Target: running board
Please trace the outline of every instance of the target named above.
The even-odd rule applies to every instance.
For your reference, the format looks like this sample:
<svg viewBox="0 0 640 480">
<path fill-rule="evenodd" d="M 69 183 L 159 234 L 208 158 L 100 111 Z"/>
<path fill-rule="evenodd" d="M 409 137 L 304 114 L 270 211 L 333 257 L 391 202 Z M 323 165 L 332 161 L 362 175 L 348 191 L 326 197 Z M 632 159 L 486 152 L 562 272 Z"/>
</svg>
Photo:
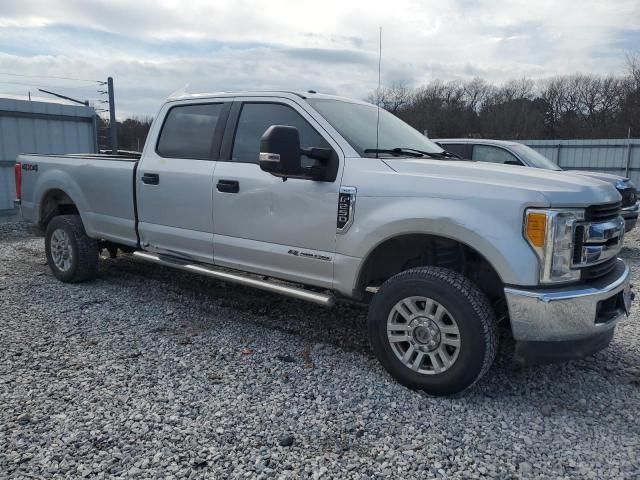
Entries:
<svg viewBox="0 0 640 480">
<path fill-rule="evenodd" d="M 301 288 L 288 286 L 258 279 L 248 276 L 215 269 L 197 264 L 184 263 L 179 260 L 170 260 L 162 258 L 160 256 L 140 251 L 134 251 L 133 256 L 139 259 L 153 263 L 186 271 L 210 277 L 217 279 L 276 293 L 317 304 L 322 306 L 329 307 L 333 306 L 335 302 L 335 296 L 331 294 L 326 294 L 309 291 Z"/>
</svg>

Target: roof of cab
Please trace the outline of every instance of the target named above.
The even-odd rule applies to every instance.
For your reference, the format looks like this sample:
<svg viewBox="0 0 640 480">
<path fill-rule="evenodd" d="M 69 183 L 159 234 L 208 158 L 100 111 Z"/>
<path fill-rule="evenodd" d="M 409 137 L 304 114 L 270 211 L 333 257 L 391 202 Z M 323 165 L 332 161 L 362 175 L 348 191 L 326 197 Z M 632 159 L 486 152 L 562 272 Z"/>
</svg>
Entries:
<svg viewBox="0 0 640 480">
<path fill-rule="evenodd" d="M 518 142 L 507 140 L 501 140 L 478 138 L 433 138 L 429 139 L 435 142 L 444 143 L 471 144 L 470 143 L 478 144 L 482 144 L 504 146 L 508 146 L 523 145 Z"/>
<path fill-rule="evenodd" d="M 303 99 L 309 99 L 311 98 L 336 100 L 369 105 L 369 103 L 364 101 L 341 96 L 319 93 L 312 91 L 307 91 L 269 90 L 248 90 L 244 91 L 229 91 L 183 94 L 171 96 L 166 101 L 178 101 L 182 100 L 230 97 L 249 97 L 253 96 L 266 97 L 295 97 Z"/>
</svg>

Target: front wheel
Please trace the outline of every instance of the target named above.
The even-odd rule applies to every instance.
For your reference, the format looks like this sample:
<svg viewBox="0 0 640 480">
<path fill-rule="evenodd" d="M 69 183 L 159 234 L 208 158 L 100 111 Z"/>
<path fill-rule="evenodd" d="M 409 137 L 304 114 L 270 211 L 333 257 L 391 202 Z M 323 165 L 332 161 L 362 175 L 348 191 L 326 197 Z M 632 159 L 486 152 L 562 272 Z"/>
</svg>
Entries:
<svg viewBox="0 0 640 480">
<path fill-rule="evenodd" d="M 483 376 L 493 363 L 497 348 L 497 337 L 494 314 L 485 295 L 463 275 L 448 269 L 437 267 L 419 267 L 399 273 L 383 284 L 371 302 L 368 318 L 369 335 L 373 350 L 381 363 L 393 377 L 408 387 L 423 390 L 427 393 L 435 395 L 453 394 L 468 388 Z"/>
<path fill-rule="evenodd" d="M 64 282 L 74 283 L 91 279 L 96 276 L 98 267 L 98 243 L 93 239 L 87 236 L 79 215 L 61 215 L 53 218 L 47 226 L 45 237 L 45 247 L 48 264 L 55 277 Z"/>
</svg>

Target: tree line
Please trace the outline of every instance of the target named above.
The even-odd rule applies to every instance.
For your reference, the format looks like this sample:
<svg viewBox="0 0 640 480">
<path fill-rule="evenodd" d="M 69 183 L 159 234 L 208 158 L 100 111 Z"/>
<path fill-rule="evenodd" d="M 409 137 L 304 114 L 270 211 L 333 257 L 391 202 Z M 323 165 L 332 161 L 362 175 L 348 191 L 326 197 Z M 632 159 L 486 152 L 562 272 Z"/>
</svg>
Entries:
<svg viewBox="0 0 640 480">
<path fill-rule="evenodd" d="M 128 118 L 123 121 L 117 121 L 118 150 L 142 151 L 147 136 L 152 122 L 152 117 L 134 117 Z M 97 122 L 98 142 L 99 150 L 109 150 L 111 147 L 110 141 L 109 122 L 96 115 Z"/>
<path fill-rule="evenodd" d="M 479 78 L 467 81 L 450 81 L 434 80 L 423 86 L 411 88 L 403 84 L 398 84 L 371 92 L 367 100 L 388 110 L 431 138 L 466 137 L 517 139 L 623 138 L 628 135 L 640 137 L 640 54 L 627 56 L 627 74 L 603 76 L 579 74 L 536 80 L 527 79 L 511 80 L 501 85 L 496 85 Z"/>
</svg>

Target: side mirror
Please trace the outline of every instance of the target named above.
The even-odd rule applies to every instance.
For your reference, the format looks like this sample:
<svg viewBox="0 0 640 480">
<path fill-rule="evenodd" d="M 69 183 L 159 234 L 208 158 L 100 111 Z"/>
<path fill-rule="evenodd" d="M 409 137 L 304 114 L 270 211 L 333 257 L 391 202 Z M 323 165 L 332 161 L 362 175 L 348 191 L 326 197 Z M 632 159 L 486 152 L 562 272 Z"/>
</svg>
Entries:
<svg viewBox="0 0 640 480">
<path fill-rule="evenodd" d="M 296 127 L 280 125 L 272 125 L 265 132 L 261 138 L 260 146 L 259 163 L 261 169 L 285 180 L 289 177 L 323 181 L 334 181 L 337 168 L 337 160 L 333 160 L 335 156 L 330 148 L 320 148 L 314 147 L 302 149 L 300 145 L 299 133 Z M 302 155 L 318 161 L 315 165 L 305 167 L 302 163 Z"/>
<path fill-rule="evenodd" d="M 503 162 L 503 164 L 508 165 L 524 166 L 523 165 L 519 160 L 507 160 Z"/>
<path fill-rule="evenodd" d="M 296 127 L 280 125 L 272 125 L 265 132 L 261 138 L 260 144 L 259 165 L 262 170 L 278 176 L 298 176 L 303 173 L 301 161 L 301 153 L 299 133 Z"/>
</svg>

